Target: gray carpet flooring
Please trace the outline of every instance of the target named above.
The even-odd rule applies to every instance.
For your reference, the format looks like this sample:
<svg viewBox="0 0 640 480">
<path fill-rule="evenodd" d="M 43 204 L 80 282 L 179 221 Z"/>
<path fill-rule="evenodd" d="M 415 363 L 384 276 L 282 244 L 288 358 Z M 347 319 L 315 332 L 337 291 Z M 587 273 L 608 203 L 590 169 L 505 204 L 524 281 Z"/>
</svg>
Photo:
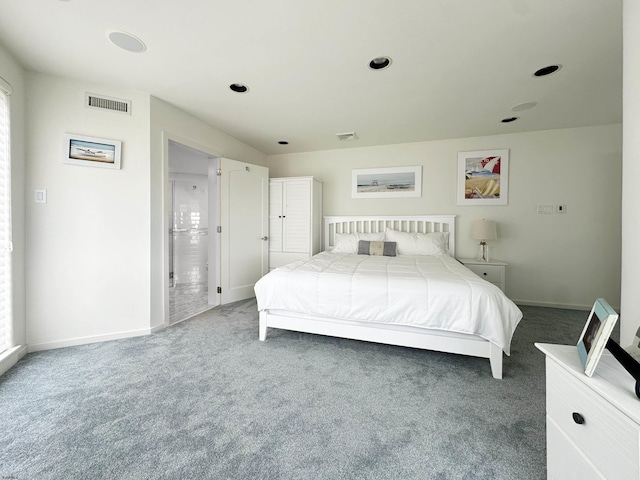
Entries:
<svg viewBox="0 0 640 480">
<path fill-rule="evenodd" d="M 505 357 L 503 381 L 492 379 L 488 360 L 270 329 L 267 341 L 259 343 L 255 300 L 249 300 L 213 309 L 154 335 L 29 354 L 0 379 L 0 479 L 545 479 L 545 398 L 544 355 L 533 346 L 534 342 L 575 344 L 588 312 L 522 306 L 524 316 L 512 343 L 512 356 Z"/>
</svg>

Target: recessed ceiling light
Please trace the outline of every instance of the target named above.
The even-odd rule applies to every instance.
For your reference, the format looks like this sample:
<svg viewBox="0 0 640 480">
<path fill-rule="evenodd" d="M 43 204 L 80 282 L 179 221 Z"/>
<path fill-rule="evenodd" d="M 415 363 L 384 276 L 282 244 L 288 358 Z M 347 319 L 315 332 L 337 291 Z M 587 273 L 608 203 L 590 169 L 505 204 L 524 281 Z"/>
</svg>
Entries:
<svg viewBox="0 0 640 480">
<path fill-rule="evenodd" d="M 139 39 L 131 34 L 127 33 L 128 32 L 109 30 L 111 31 L 107 31 L 107 36 L 110 41 L 115 45 L 129 52 L 138 53 L 142 52 L 146 50 L 146 45 Z"/>
<path fill-rule="evenodd" d="M 234 83 L 229 86 L 229 88 L 233 91 L 239 93 L 245 93 L 248 91 L 248 87 L 246 85 L 239 83 Z"/>
<path fill-rule="evenodd" d="M 503 123 L 510 123 L 515 121 L 520 117 L 506 117 L 508 118 L 504 118 L 500 121 Z"/>
<path fill-rule="evenodd" d="M 534 108 L 537 104 L 537 102 L 525 102 L 513 106 L 510 111 L 518 112 L 528 110 Z"/>
<path fill-rule="evenodd" d="M 376 70 L 380 70 L 388 67 L 391 63 L 391 59 L 388 57 L 377 57 L 370 61 L 369 66 L 372 69 Z"/>
<path fill-rule="evenodd" d="M 287 145 L 290 143 L 287 141 L 278 141 L 278 144 L 283 145 Z"/>
<path fill-rule="evenodd" d="M 556 72 L 561 68 L 561 65 L 557 64 L 555 65 L 551 65 L 541 68 L 534 72 L 533 76 L 537 77 L 546 76 Z"/>
</svg>

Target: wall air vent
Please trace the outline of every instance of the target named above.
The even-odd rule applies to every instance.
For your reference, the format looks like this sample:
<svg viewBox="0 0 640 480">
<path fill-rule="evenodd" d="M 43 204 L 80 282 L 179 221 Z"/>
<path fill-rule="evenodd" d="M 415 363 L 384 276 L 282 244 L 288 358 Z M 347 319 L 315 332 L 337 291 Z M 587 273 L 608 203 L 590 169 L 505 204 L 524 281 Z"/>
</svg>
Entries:
<svg viewBox="0 0 640 480">
<path fill-rule="evenodd" d="M 129 100 L 120 99 L 103 96 L 90 93 L 85 93 L 85 106 L 88 108 L 113 111 L 116 112 L 131 115 L 131 101 Z"/>
<path fill-rule="evenodd" d="M 340 141 L 350 141 L 357 140 L 358 138 L 355 132 L 345 132 L 347 133 L 342 133 L 334 134 L 337 136 Z"/>
</svg>

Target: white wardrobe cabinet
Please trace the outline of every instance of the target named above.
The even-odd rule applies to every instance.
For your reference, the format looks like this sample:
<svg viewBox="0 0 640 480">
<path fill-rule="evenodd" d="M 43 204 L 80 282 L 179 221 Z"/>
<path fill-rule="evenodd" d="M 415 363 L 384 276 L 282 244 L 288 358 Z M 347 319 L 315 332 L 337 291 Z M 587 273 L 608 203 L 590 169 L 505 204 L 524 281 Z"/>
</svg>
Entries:
<svg viewBox="0 0 640 480">
<path fill-rule="evenodd" d="M 319 179 L 312 177 L 292 177 L 288 178 L 270 178 L 269 207 L 269 268 L 273 269 L 301 259 L 305 259 L 321 251 L 322 245 L 322 183 Z"/>
</svg>

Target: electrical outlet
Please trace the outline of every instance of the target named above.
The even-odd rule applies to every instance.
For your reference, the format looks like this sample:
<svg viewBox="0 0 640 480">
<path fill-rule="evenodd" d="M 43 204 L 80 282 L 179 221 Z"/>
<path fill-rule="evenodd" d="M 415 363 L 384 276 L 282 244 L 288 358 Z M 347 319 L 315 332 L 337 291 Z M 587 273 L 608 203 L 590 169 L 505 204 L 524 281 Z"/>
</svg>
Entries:
<svg viewBox="0 0 640 480">
<path fill-rule="evenodd" d="M 558 205 L 557 205 L 556 209 L 556 213 L 562 214 L 566 213 L 566 205 L 562 204 Z"/>
</svg>

